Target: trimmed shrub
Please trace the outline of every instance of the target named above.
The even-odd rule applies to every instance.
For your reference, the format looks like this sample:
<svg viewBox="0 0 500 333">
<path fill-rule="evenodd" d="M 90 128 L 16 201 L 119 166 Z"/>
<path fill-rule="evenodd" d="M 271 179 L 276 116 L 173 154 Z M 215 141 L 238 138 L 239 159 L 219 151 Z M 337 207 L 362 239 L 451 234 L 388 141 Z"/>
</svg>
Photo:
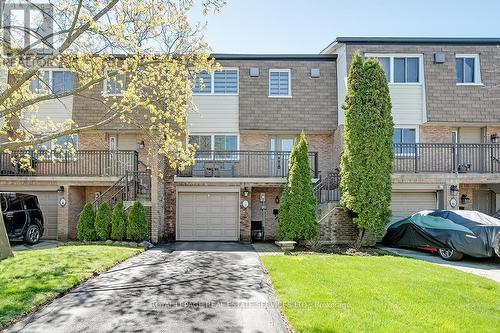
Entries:
<svg viewBox="0 0 500 333">
<path fill-rule="evenodd" d="M 111 217 L 112 211 L 107 203 L 102 203 L 99 207 L 95 220 L 95 227 L 97 239 L 102 241 L 110 239 L 111 229 Z"/>
<path fill-rule="evenodd" d="M 125 240 L 126 236 L 127 228 L 127 217 L 124 208 L 123 202 L 120 202 L 115 205 L 112 215 L 111 228 L 111 239 L 116 241 L 120 241 Z"/>
<path fill-rule="evenodd" d="M 349 71 L 348 82 L 348 89 L 344 107 L 345 115 L 344 137 L 345 141 L 344 149 L 341 159 L 341 203 L 350 216 L 354 217 L 353 221 L 359 228 L 359 232 L 357 244 L 361 244 L 366 229 L 376 235 L 380 235 L 389 221 L 391 212 L 389 206 L 391 198 L 391 179 L 393 155 L 393 122 L 391 112 L 391 102 L 388 85 L 383 68 L 378 61 L 371 59 L 365 61 L 358 52 L 354 57 Z"/>
<path fill-rule="evenodd" d="M 316 198 L 313 189 L 313 185 L 311 181 L 312 175 L 309 162 L 308 147 L 304 132 L 302 132 L 299 142 L 294 146 L 290 156 L 289 171 L 287 183 L 284 189 L 279 210 L 277 234 L 279 240 L 307 240 L 315 238 L 317 234 L 316 205 Z"/>
<path fill-rule="evenodd" d="M 79 220 L 77 226 L 77 239 L 80 241 L 93 241 L 97 239 L 94 224 L 95 220 L 95 214 L 91 203 L 86 203 L 81 214 L 80 215 Z"/>
<path fill-rule="evenodd" d="M 131 241 L 139 242 L 144 241 L 149 239 L 149 228 L 144 207 L 140 202 L 136 201 L 133 205 L 130 212 L 128 216 L 127 229 L 127 239 Z"/>
</svg>

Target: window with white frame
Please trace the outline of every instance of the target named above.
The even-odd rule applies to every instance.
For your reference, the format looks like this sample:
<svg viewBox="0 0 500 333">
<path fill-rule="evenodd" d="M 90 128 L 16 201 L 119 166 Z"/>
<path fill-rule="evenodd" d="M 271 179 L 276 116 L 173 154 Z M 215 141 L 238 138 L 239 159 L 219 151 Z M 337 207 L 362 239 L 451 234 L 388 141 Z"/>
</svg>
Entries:
<svg viewBox="0 0 500 333">
<path fill-rule="evenodd" d="M 456 80 L 457 84 L 479 84 L 481 83 L 479 63 L 479 55 L 456 55 Z"/>
<path fill-rule="evenodd" d="M 193 94 L 238 94 L 238 90 L 239 72 L 237 68 L 230 68 L 217 71 L 210 73 L 205 71 L 198 73 L 194 83 Z"/>
<path fill-rule="evenodd" d="M 123 90 L 125 89 L 126 82 L 126 78 L 124 73 L 117 73 L 117 74 L 104 80 L 103 83 L 103 91 L 104 95 L 113 96 L 118 96 L 123 94 Z"/>
<path fill-rule="evenodd" d="M 238 154 L 226 154 L 222 152 L 229 151 L 238 151 L 238 135 L 229 135 L 217 134 L 213 135 L 189 135 L 189 143 L 197 146 L 196 159 L 213 159 L 212 151 L 217 151 L 215 158 L 218 159 L 236 159 Z"/>
<path fill-rule="evenodd" d="M 68 70 L 59 70 L 56 69 L 52 70 L 42 70 L 35 76 L 31 82 L 30 86 L 30 90 L 35 93 L 46 93 L 50 94 L 61 93 L 71 91 L 75 88 L 76 78 L 75 73 Z"/>
<path fill-rule="evenodd" d="M 415 150 L 414 145 L 409 145 L 417 143 L 416 128 L 394 128 L 393 141 L 395 145 L 394 150 L 395 148 L 395 154 L 400 155 L 410 155 L 414 154 Z"/>
<path fill-rule="evenodd" d="M 420 83 L 421 81 L 420 74 L 421 58 L 417 56 L 405 56 L 393 55 L 389 56 L 379 55 L 378 55 L 372 57 L 377 58 L 383 68 L 385 72 L 388 83 L 404 84 L 407 83 Z"/>
<path fill-rule="evenodd" d="M 291 97 L 291 74 L 290 69 L 269 69 L 269 97 Z"/>
<path fill-rule="evenodd" d="M 39 149 L 45 149 L 49 150 L 59 148 L 66 149 L 70 149 L 72 148 L 77 149 L 78 147 L 78 138 L 77 134 L 72 134 L 74 135 L 69 135 L 58 137 L 57 139 L 46 142 L 38 146 Z"/>
</svg>

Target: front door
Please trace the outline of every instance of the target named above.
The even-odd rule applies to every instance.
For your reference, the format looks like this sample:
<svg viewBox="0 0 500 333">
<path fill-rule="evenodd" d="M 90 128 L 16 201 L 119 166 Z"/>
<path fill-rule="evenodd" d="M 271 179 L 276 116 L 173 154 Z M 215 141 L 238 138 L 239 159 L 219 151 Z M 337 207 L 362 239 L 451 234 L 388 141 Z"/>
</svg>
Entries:
<svg viewBox="0 0 500 333">
<path fill-rule="evenodd" d="M 270 169 L 273 177 L 286 177 L 288 173 L 290 154 L 294 144 L 295 140 L 295 136 L 278 136 L 270 138 L 270 151 L 273 152 L 270 156 Z"/>
<path fill-rule="evenodd" d="M 493 208 L 493 199 L 492 192 L 488 190 L 478 190 L 473 192 L 473 201 L 472 205 L 474 210 L 481 212 L 485 214 L 490 215 L 494 213 Z"/>
</svg>

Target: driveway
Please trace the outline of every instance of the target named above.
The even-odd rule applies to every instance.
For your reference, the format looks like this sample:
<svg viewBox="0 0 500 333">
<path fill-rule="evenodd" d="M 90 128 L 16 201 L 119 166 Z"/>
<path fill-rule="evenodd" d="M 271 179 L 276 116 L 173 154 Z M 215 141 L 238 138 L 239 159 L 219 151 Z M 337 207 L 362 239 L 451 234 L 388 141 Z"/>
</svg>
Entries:
<svg viewBox="0 0 500 333">
<path fill-rule="evenodd" d="M 80 286 L 12 327 L 8 332 L 174 332 L 286 332 L 273 292 L 258 256 L 250 245 L 231 243 L 178 243 L 154 248 L 130 259 Z"/>
<path fill-rule="evenodd" d="M 13 251 L 21 251 L 30 250 L 47 249 L 52 248 L 58 246 L 59 242 L 54 240 L 40 240 L 40 242 L 36 244 L 32 245 L 27 245 L 26 243 L 20 242 L 11 243 L 11 247 Z"/>
<path fill-rule="evenodd" d="M 488 278 L 500 282 L 500 258 L 480 258 L 464 257 L 464 259 L 460 261 L 448 261 L 441 259 L 438 255 L 426 252 L 406 249 L 399 248 L 381 247 L 384 250 L 398 255 L 424 260 L 470 273 Z"/>
</svg>

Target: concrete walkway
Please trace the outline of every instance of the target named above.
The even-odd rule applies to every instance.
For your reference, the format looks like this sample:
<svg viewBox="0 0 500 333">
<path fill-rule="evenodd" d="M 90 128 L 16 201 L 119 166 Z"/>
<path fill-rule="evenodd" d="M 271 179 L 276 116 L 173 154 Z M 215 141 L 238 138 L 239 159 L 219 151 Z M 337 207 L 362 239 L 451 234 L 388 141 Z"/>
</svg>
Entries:
<svg viewBox="0 0 500 333">
<path fill-rule="evenodd" d="M 441 265 L 488 278 L 500 282 L 500 258 L 486 258 L 482 259 L 469 257 L 464 257 L 464 259 L 460 261 L 448 261 L 441 259 L 438 255 L 427 252 L 398 248 L 383 247 L 379 248 L 398 255 L 424 260 Z"/>
<path fill-rule="evenodd" d="M 13 251 L 38 250 L 41 249 L 47 249 L 51 248 L 56 247 L 60 244 L 60 242 L 53 240 L 45 240 L 41 239 L 39 243 L 33 245 L 29 245 L 25 243 L 20 242 L 12 243 L 11 246 Z"/>
<path fill-rule="evenodd" d="M 258 256 L 251 246 L 234 243 L 177 243 L 150 250 L 123 263 L 87 282 L 10 328 L 7 332 L 178 332 L 286 332 L 274 294 Z"/>
</svg>

